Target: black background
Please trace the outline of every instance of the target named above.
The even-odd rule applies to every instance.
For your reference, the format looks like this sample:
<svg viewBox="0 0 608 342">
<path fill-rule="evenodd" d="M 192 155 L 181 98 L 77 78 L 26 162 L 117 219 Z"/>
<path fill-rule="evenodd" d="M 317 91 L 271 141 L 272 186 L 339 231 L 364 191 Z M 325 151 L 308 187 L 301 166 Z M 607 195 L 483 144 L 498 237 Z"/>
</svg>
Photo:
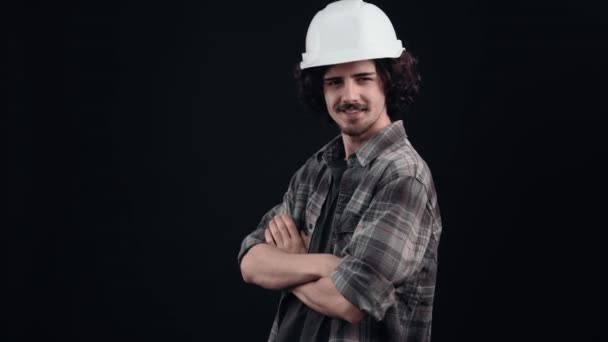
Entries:
<svg viewBox="0 0 608 342">
<path fill-rule="evenodd" d="M 296 99 L 291 72 L 302 51 L 309 20 L 327 1 L 273 2 L 236 1 L 112 2 L 52 3 L 15 4 L 4 10 L 8 102 L 5 113 L 7 223 L 4 228 L 3 247 L 8 260 L 2 308 L 7 319 L 6 341 L 44 340 L 71 341 L 149 341 L 266 340 L 279 295 L 242 282 L 236 259 L 242 238 L 254 228 L 263 213 L 280 200 L 292 173 L 315 151 L 338 132 L 323 128 Z M 375 1 L 388 14 L 405 45 L 419 58 L 423 80 L 421 97 L 404 121 L 411 140 L 433 171 L 444 221 L 433 327 L 434 341 L 600 340 L 603 307 L 598 304 L 602 221 L 605 201 L 599 164 L 605 157 L 603 124 L 608 22 L 600 1 L 467 1 Z"/>
</svg>

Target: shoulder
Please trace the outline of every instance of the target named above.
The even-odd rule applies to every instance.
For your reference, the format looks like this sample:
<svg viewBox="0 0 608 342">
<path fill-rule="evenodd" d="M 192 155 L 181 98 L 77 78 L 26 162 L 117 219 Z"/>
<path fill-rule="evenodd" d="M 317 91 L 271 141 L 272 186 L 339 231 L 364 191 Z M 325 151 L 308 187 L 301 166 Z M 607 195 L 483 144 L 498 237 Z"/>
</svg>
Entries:
<svg viewBox="0 0 608 342">
<path fill-rule="evenodd" d="M 414 179 L 420 182 L 424 185 L 428 187 L 432 185 L 432 178 L 430 170 L 427 164 L 415 149 L 407 138 L 396 144 L 379 155 L 375 162 L 374 166 L 383 169 L 383 183 L 387 183 L 400 178 Z"/>
<path fill-rule="evenodd" d="M 326 166 L 321 157 L 321 154 L 325 148 L 321 148 L 305 160 L 305 161 L 297 170 L 294 174 L 292 178 L 292 183 L 294 182 L 297 184 L 310 183 L 316 178 L 319 173 L 323 171 Z"/>
</svg>

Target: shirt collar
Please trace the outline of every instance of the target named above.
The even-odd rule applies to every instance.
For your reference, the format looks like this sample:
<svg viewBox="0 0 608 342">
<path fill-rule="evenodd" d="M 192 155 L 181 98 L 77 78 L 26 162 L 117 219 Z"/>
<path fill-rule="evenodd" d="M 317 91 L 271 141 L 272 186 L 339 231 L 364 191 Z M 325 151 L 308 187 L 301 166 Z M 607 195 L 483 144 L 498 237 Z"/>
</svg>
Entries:
<svg viewBox="0 0 608 342">
<path fill-rule="evenodd" d="M 394 145 L 404 140 L 407 136 L 402 120 L 399 120 L 392 123 L 378 132 L 364 143 L 349 159 L 349 165 L 355 158 L 363 167 L 379 156 L 381 152 Z M 343 159 L 345 154 L 343 142 L 341 135 L 338 135 L 322 148 L 316 154 L 319 161 L 323 160 L 327 163 L 339 158 Z"/>
</svg>

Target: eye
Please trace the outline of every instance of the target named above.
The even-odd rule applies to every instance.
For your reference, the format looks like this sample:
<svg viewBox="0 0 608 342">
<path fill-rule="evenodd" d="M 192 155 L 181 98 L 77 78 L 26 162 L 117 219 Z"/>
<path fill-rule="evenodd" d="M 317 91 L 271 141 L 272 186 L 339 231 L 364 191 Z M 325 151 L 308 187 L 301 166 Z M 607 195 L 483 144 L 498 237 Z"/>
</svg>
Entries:
<svg viewBox="0 0 608 342">
<path fill-rule="evenodd" d="M 336 86 L 340 84 L 341 82 L 341 80 L 335 79 L 329 79 L 324 82 L 326 86 Z"/>
</svg>

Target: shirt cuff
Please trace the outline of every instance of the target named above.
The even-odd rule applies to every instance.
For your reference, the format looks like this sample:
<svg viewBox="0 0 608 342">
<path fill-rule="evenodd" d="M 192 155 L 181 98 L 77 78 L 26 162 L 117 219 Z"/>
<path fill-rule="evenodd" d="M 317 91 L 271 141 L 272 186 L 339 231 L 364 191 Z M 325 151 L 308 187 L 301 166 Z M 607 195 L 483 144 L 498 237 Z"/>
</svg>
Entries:
<svg viewBox="0 0 608 342">
<path fill-rule="evenodd" d="M 243 241 L 241 245 L 241 248 L 238 254 L 238 263 L 240 264 L 242 260 L 243 257 L 250 248 L 260 243 L 264 243 L 265 241 L 266 240 L 261 240 L 251 235 L 246 237 Z"/>
<path fill-rule="evenodd" d="M 336 288 L 345 298 L 362 311 L 368 314 L 378 321 L 382 320 L 386 312 L 395 302 L 395 290 L 393 285 L 384 276 L 377 272 L 374 268 L 362 261 L 352 256 L 345 256 L 331 276 L 331 278 Z"/>
</svg>

